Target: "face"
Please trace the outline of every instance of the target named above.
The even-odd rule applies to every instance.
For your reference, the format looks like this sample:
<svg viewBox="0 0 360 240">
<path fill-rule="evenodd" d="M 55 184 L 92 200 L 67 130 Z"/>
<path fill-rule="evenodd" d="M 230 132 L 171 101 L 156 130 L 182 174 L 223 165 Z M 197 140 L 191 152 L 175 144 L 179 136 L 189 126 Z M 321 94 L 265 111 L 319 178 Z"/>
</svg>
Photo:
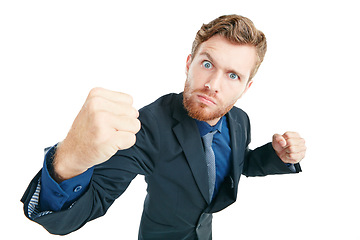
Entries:
<svg viewBox="0 0 360 240">
<path fill-rule="evenodd" d="M 207 122 L 211 125 L 215 125 L 221 117 L 227 113 L 232 108 L 236 102 L 247 90 L 251 85 L 253 81 L 248 81 L 251 72 L 256 62 L 256 50 L 254 46 L 234 44 L 230 42 L 225 38 L 221 36 L 215 35 L 205 42 L 201 44 L 195 56 L 188 55 L 186 66 L 187 80 L 186 78 L 184 93 L 184 105 L 190 116 L 196 119 Z"/>
</svg>

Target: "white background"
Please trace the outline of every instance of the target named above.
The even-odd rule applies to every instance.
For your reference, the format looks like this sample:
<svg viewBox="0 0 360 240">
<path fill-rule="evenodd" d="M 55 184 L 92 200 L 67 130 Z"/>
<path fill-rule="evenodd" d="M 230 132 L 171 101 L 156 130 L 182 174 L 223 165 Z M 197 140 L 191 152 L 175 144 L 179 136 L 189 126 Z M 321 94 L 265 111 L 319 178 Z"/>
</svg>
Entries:
<svg viewBox="0 0 360 240">
<path fill-rule="evenodd" d="M 249 92 L 236 104 L 248 113 L 252 122 L 252 149 L 271 140 L 272 134 L 290 130 L 299 132 L 307 141 L 308 153 L 302 162 L 303 174 L 241 179 L 237 203 L 214 215 L 213 228 L 213 239 L 360 239 L 359 227 L 360 217 L 359 170 L 359 99 L 359 17 L 357 1 L 319 1 L 315 0 L 287 1 L 248 0 L 194 1 L 24 1 L 10 0 L 0 2 L 0 93 L 1 115 L 0 119 L 1 189 L 1 239 L 136 239 L 146 187 L 142 175 L 136 178 L 122 197 L 117 200 L 105 216 L 87 224 L 81 229 L 65 237 L 52 236 L 41 227 L 25 218 L 19 201 L 29 182 L 42 166 L 44 148 L 62 140 L 91 88 L 99 86 L 131 94 L 135 98 L 135 107 L 140 108 L 166 93 L 182 91 L 185 78 L 185 61 L 196 32 L 203 24 L 221 15 L 235 13 L 249 17 L 266 34 L 268 41 L 268 52 Z"/>
</svg>

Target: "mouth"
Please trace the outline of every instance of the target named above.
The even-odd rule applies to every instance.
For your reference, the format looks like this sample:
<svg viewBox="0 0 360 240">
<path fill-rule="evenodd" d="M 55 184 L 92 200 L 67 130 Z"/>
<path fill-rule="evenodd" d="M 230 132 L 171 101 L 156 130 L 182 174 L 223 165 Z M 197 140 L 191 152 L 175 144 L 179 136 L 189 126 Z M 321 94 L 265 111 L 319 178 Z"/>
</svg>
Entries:
<svg viewBox="0 0 360 240">
<path fill-rule="evenodd" d="M 201 94 L 197 95 L 197 96 L 200 102 L 206 105 L 216 105 L 216 101 L 212 98 L 206 95 Z"/>
</svg>

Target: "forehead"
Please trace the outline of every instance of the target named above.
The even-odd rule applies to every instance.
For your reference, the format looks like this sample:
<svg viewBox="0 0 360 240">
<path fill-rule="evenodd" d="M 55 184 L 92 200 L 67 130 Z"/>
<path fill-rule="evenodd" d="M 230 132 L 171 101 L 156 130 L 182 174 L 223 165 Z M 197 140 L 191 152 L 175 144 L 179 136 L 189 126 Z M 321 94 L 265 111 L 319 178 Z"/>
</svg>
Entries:
<svg viewBox="0 0 360 240">
<path fill-rule="evenodd" d="M 245 45 L 233 43 L 229 41 L 224 37 L 217 35 L 215 35 L 208 40 L 201 44 L 197 53 L 195 57 L 202 57 L 210 55 L 214 60 L 218 66 L 226 69 L 232 69 L 240 72 L 249 76 L 251 71 L 255 65 L 256 61 L 256 50 L 254 46 L 249 45 Z"/>
</svg>

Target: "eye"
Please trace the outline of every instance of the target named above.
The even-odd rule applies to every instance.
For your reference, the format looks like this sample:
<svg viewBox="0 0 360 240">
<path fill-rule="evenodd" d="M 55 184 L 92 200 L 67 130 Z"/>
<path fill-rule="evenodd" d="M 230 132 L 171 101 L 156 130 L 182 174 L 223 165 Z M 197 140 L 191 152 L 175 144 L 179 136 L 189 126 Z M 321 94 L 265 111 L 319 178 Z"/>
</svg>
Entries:
<svg viewBox="0 0 360 240">
<path fill-rule="evenodd" d="M 228 75 L 230 79 L 231 79 L 235 80 L 239 78 L 237 74 L 233 73 L 229 73 Z"/>
<path fill-rule="evenodd" d="M 211 69 L 213 66 L 211 62 L 207 61 L 203 61 L 202 66 L 206 68 L 207 69 Z"/>
</svg>

